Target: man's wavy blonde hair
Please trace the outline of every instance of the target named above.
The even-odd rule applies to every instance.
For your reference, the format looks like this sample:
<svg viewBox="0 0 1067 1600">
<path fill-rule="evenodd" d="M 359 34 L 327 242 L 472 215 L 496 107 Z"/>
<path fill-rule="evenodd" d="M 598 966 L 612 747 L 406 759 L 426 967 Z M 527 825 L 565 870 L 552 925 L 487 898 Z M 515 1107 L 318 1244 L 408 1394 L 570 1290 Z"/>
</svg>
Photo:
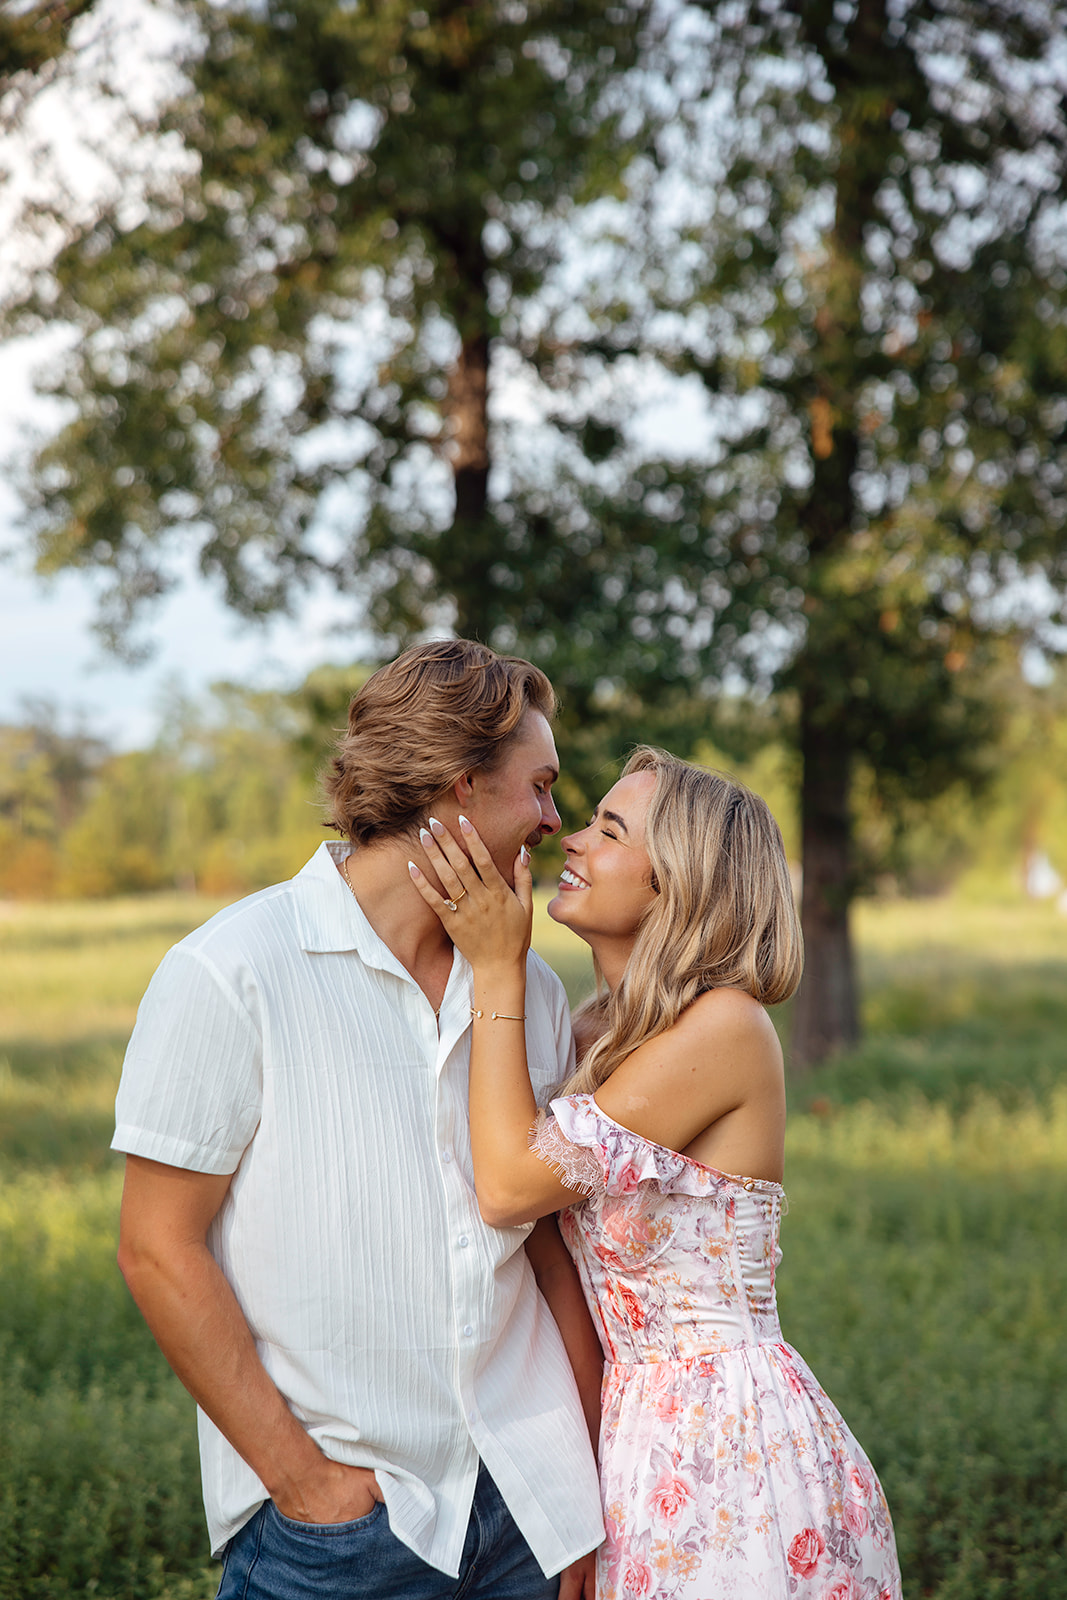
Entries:
<svg viewBox="0 0 1067 1600">
<path fill-rule="evenodd" d="M 646 845 L 658 894 L 644 917 L 622 979 L 614 992 L 608 992 L 597 968 L 597 992 L 575 1015 L 576 1033 L 594 1039 L 562 1093 L 592 1093 L 633 1050 L 670 1028 L 690 1003 L 706 990 L 723 987 L 740 988 L 765 1006 L 779 1003 L 793 994 L 802 974 L 802 937 L 780 830 L 765 802 L 746 787 L 721 774 L 701 769 L 646 745 L 634 750 L 621 776 L 650 771 L 656 779 L 645 822 Z"/>
<path fill-rule="evenodd" d="M 493 770 L 506 757 L 528 711 L 538 711 L 551 721 L 556 711 L 556 696 L 544 672 L 525 660 L 500 655 L 474 640 L 436 640 L 412 647 L 374 673 L 350 701 L 347 732 L 336 742 L 334 759 L 321 778 L 327 810 L 326 823 L 359 847 L 395 837 L 416 837 L 434 802 L 464 773 Z"/>
</svg>

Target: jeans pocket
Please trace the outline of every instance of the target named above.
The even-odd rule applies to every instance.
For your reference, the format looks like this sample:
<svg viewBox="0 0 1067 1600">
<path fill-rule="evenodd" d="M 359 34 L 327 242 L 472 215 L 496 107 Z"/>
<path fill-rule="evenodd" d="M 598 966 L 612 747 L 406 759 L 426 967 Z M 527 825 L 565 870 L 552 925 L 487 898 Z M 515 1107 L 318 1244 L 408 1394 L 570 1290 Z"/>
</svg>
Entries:
<svg viewBox="0 0 1067 1600">
<path fill-rule="evenodd" d="M 274 1519 L 286 1531 L 312 1539 L 331 1538 L 342 1538 L 349 1535 L 358 1535 L 373 1526 L 386 1511 L 384 1501 L 378 1501 L 367 1514 L 359 1518 L 344 1522 L 323 1524 L 307 1522 L 289 1518 L 282 1513 L 272 1501 L 268 1501 L 267 1506 Z"/>
</svg>

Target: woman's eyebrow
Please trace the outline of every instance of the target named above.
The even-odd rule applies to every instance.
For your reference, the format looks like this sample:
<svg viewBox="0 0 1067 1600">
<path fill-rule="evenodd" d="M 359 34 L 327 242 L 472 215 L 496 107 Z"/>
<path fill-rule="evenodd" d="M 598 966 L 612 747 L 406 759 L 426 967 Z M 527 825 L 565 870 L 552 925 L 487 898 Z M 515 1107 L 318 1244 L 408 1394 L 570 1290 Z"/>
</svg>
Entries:
<svg viewBox="0 0 1067 1600">
<path fill-rule="evenodd" d="M 605 810 L 602 814 L 602 819 L 611 821 L 619 826 L 622 830 L 628 834 L 627 826 L 623 818 L 618 814 L 612 811 Z"/>
</svg>

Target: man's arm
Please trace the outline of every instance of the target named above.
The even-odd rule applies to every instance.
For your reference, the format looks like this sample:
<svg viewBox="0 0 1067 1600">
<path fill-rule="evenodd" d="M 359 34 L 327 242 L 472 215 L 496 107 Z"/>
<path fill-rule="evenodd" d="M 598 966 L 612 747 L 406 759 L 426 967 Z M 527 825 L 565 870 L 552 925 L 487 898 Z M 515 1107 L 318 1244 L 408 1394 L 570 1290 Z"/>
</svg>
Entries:
<svg viewBox="0 0 1067 1600">
<path fill-rule="evenodd" d="M 382 1497 L 372 1471 L 331 1461 L 302 1427 L 261 1363 L 252 1334 L 231 1288 L 206 1246 L 206 1233 L 228 1191 L 232 1177 L 191 1171 L 128 1155 L 121 1213 L 119 1265 L 132 1295 L 169 1364 L 196 1401 L 262 1481 L 279 1511 L 295 1520 L 330 1524 L 365 1517 Z"/>
<path fill-rule="evenodd" d="M 558 1326 L 575 1378 L 590 1433 L 594 1454 L 598 1454 L 604 1355 L 589 1313 L 576 1270 L 563 1242 L 554 1215 L 540 1218 L 526 1240 L 526 1249 L 538 1286 Z M 559 1600 L 595 1600 L 595 1551 L 567 1567 L 561 1575 Z"/>
<path fill-rule="evenodd" d="M 559 1233 L 555 1215 L 540 1218 L 528 1237 L 525 1246 L 538 1286 L 558 1326 L 575 1378 L 590 1434 L 594 1455 L 598 1454 L 602 1379 L 604 1368 L 603 1350 L 591 1319 L 576 1270 Z"/>
</svg>

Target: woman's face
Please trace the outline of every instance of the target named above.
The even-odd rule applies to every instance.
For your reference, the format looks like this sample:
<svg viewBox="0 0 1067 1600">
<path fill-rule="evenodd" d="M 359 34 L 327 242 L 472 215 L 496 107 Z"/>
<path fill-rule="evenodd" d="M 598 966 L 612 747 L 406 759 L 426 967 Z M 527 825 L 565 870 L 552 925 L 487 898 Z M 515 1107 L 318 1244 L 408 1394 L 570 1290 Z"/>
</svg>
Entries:
<svg viewBox="0 0 1067 1600">
<path fill-rule="evenodd" d="M 587 827 L 562 839 L 567 859 L 557 894 L 548 906 L 549 916 L 591 942 L 631 939 L 656 893 L 651 884 L 652 871 L 645 845 L 645 819 L 656 779 L 651 772 L 637 772 L 620 779 L 601 801 Z"/>
</svg>

